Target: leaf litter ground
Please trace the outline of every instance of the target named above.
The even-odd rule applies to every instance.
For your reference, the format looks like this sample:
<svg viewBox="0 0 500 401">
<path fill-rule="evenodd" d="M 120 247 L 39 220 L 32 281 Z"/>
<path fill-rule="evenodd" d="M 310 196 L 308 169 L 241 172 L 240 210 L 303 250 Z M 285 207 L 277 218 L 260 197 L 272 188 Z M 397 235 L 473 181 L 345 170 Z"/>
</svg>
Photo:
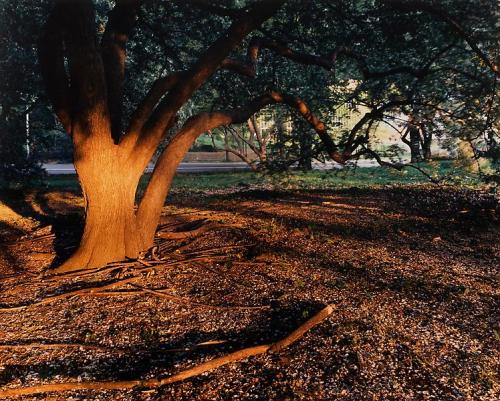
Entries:
<svg viewBox="0 0 500 401">
<path fill-rule="evenodd" d="M 60 277 L 43 275 L 51 265 L 71 253 L 79 234 L 81 199 L 67 192 L 32 193 L 20 200 L 2 201 L 0 236 L 0 390 L 54 383 L 163 378 L 242 348 L 275 342 L 287 335 L 329 303 L 337 307 L 329 317 L 288 348 L 232 363 L 182 382 L 155 388 L 135 388 L 131 390 L 84 390 L 23 396 L 16 399 L 84 400 L 495 400 L 499 398 L 499 296 L 498 287 L 499 247 L 498 204 L 494 195 L 479 191 L 416 186 L 298 192 L 262 190 L 191 194 L 177 191 L 166 207 L 155 248 L 140 260 L 114 264 L 89 275 L 87 271 Z"/>
</svg>

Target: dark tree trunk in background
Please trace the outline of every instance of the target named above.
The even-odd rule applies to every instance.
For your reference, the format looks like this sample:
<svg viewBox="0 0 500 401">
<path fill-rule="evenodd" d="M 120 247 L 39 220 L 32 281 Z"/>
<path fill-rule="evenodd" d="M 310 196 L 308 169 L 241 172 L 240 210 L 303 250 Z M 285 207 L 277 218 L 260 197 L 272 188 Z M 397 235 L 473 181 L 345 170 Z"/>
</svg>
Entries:
<svg viewBox="0 0 500 401">
<path fill-rule="evenodd" d="M 423 161 L 420 147 L 421 145 L 420 138 L 420 134 L 418 129 L 415 125 L 411 125 L 409 129 L 409 144 L 411 156 L 411 163 L 417 163 Z"/>
<path fill-rule="evenodd" d="M 422 135 L 422 143 L 421 143 L 423 155 L 423 159 L 426 161 L 430 161 L 432 158 L 432 151 L 431 149 L 433 136 L 432 135 L 432 131 L 428 129 L 425 125 L 421 125 Z"/>
<path fill-rule="evenodd" d="M 312 170 L 312 140 L 310 135 L 299 135 L 300 143 L 300 149 L 299 168 L 304 171 L 308 171 Z"/>
</svg>

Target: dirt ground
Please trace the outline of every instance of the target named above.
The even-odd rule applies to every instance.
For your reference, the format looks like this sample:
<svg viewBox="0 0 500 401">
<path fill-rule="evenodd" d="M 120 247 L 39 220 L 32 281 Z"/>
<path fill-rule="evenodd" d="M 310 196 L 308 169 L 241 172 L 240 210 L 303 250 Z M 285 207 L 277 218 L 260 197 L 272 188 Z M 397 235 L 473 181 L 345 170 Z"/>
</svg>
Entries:
<svg viewBox="0 0 500 401">
<path fill-rule="evenodd" d="M 500 330 L 498 272 L 500 252 L 497 200 L 493 195 L 471 190 L 438 189 L 424 186 L 301 192 L 255 191 L 188 194 L 176 193 L 166 207 L 160 231 L 166 237 L 183 237 L 178 232 L 189 231 L 184 238 L 159 238 L 155 249 L 141 260 L 117 264 L 92 274 L 52 277 L 46 271 L 71 252 L 80 233 L 81 200 L 72 193 L 30 193 L 25 201 L 3 198 L 0 210 L 0 390 L 53 383 L 162 378 L 245 347 L 279 341 L 327 304 L 335 305 L 334 313 L 289 347 L 277 353 L 260 355 L 226 365 L 188 380 L 152 389 L 139 387 L 127 390 L 83 390 L 16 397 L 25 400 L 489 400 L 500 400 L 499 369 Z M 194 235 L 197 226 L 211 229 Z"/>
</svg>

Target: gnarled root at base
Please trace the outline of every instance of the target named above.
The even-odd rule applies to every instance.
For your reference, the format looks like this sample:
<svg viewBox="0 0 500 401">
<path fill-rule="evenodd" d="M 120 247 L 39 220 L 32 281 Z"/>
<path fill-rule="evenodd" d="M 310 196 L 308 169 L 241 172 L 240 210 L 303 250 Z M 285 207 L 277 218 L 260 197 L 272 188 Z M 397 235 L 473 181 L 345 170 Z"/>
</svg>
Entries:
<svg viewBox="0 0 500 401">
<path fill-rule="evenodd" d="M 166 239 L 181 239 L 192 238 L 200 235 L 206 232 L 217 229 L 222 228 L 241 228 L 241 225 L 229 224 L 225 224 L 214 222 L 210 222 L 205 219 L 189 223 L 179 228 L 175 231 L 161 231 L 157 232 L 156 237 Z"/>
<path fill-rule="evenodd" d="M 84 232 L 79 246 L 75 253 L 60 266 L 50 272 L 55 274 L 78 270 L 102 267 L 109 263 L 123 261 L 127 259 L 137 259 L 140 253 L 144 248 L 142 238 L 137 228 L 134 212 L 132 207 L 128 210 L 112 209 L 107 212 L 90 213 L 87 217 Z"/>
</svg>

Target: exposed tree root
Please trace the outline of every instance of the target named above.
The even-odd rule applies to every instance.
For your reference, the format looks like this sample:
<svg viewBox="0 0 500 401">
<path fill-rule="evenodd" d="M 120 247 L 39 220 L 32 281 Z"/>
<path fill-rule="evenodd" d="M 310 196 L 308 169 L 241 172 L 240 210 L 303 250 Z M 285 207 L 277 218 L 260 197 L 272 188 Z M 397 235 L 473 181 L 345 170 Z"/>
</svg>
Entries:
<svg viewBox="0 0 500 401">
<path fill-rule="evenodd" d="M 225 224 L 221 224 L 213 222 L 208 223 L 204 224 L 203 222 L 197 224 L 193 229 L 186 231 L 161 231 L 157 233 L 157 238 L 170 239 L 183 239 L 192 238 L 200 235 L 208 231 L 216 229 L 225 228 L 238 228 L 242 226 L 237 225 Z"/>
<path fill-rule="evenodd" d="M 1 242 L 4 244 L 8 246 L 10 246 L 20 244 L 26 242 L 33 242 L 49 238 L 55 238 L 55 234 L 51 233 L 50 233 L 42 235 L 33 237 L 22 238 L 9 241 Z"/>
<path fill-rule="evenodd" d="M 53 349 L 70 348 L 92 350 L 104 351 L 117 350 L 122 350 L 121 348 L 96 345 L 91 344 L 77 343 L 35 343 L 7 344 L 0 344 L 0 350 L 7 350 L 22 349 L 26 350 L 31 349 Z"/>
<path fill-rule="evenodd" d="M 188 256 L 198 255 L 203 254 L 201 255 L 207 256 L 222 250 L 228 250 L 242 248 L 247 248 L 253 246 L 253 244 L 249 245 L 236 245 L 224 246 L 206 249 L 199 250 L 197 251 L 185 252 L 181 252 L 178 250 L 175 251 L 180 255 L 185 256 L 190 255 Z"/>
<path fill-rule="evenodd" d="M 233 309 L 250 310 L 257 309 L 261 310 L 270 308 L 268 305 L 258 306 L 232 305 L 225 306 L 221 305 L 213 305 L 196 302 L 188 298 L 178 296 L 165 292 L 165 289 L 152 289 L 131 284 L 131 281 L 138 279 L 141 276 L 134 276 L 102 286 L 84 288 L 68 292 L 47 297 L 37 302 L 29 303 L 23 305 L 11 306 L 0 308 L 0 312 L 8 312 L 22 310 L 31 306 L 37 306 L 55 301 L 61 299 L 76 296 L 95 296 L 102 297 L 111 296 L 138 295 L 147 293 L 161 297 L 177 303 L 188 305 L 194 308 L 219 309 L 222 310 Z M 136 288 L 136 290 L 110 291 L 106 291 L 124 284 L 129 284 Z"/>
<path fill-rule="evenodd" d="M 228 257 L 225 255 L 214 255 L 212 256 L 209 255 L 205 256 L 201 256 L 190 259 L 176 259 L 172 261 L 164 260 L 138 261 L 118 263 L 111 264 L 98 269 L 87 269 L 49 276 L 43 279 L 50 281 L 60 281 L 68 278 L 81 277 L 99 274 L 115 270 L 123 269 L 132 272 L 139 272 L 145 269 L 153 266 L 164 267 L 171 267 L 194 262 L 212 261 L 217 260 L 218 257 Z"/>
<path fill-rule="evenodd" d="M 44 276 L 44 280 L 54 281 L 58 281 L 67 278 L 78 277 L 82 276 L 91 275 L 114 269 L 122 268 L 133 267 L 137 265 L 137 261 L 133 261 L 129 262 L 119 262 L 111 263 L 103 267 L 95 269 L 96 268 L 90 268 L 70 271 L 61 273 L 51 274 L 51 271 L 44 273 L 48 276 Z"/>
<path fill-rule="evenodd" d="M 246 310 L 253 309 L 268 309 L 269 305 L 259 306 L 231 305 L 227 306 L 212 305 L 200 303 L 190 300 L 192 299 L 177 296 L 167 293 L 161 290 L 152 289 L 135 285 L 131 285 L 134 287 L 144 292 L 159 296 L 175 302 L 189 305 L 193 307 L 198 307 L 214 309 L 242 309 Z"/>
<path fill-rule="evenodd" d="M 9 312 L 21 310 L 31 306 L 37 306 L 77 295 L 83 295 L 95 292 L 102 291 L 113 288 L 120 285 L 128 283 L 139 278 L 138 276 L 134 276 L 121 280 L 117 281 L 101 286 L 89 287 L 67 292 L 60 294 L 49 296 L 39 301 L 17 306 L 11 306 L 0 308 L 0 312 Z"/>
<path fill-rule="evenodd" d="M 330 315 L 334 309 L 333 305 L 329 305 L 322 310 L 299 327 L 288 336 L 281 340 L 273 344 L 260 345 L 242 349 L 200 364 L 163 379 L 157 379 L 118 381 L 106 381 L 76 382 L 49 384 L 20 388 L 13 388 L 0 390 L 0 398 L 5 397 L 11 397 L 44 393 L 51 392 L 58 392 L 84 390 L 121 390 L 132 389 L 136 387 L 143 388 L 153 388 L 182 381 L 199 375 L 233 362 L 237 362 L 253 356 L 264 354 L 270 352 L 277 352 L 297 341 L 309 330 L 320 323 Z"/>
</svg>

